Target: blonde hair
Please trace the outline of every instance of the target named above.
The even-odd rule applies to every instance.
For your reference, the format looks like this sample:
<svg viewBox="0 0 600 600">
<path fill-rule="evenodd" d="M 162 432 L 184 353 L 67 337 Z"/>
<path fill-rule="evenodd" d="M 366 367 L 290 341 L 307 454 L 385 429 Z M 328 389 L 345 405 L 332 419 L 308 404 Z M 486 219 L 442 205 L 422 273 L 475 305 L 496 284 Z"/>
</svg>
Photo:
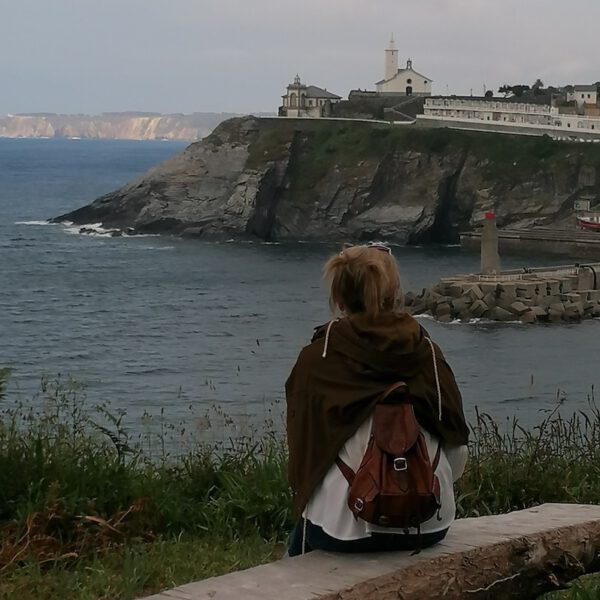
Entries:
<svg viewBox="0 0 600 600">
<path fill-rule="evenodd" d="M 400 277 L 395 259 L 383 246 L 358 245 L 346 248 L 326 262 L 323 268 L 323 277 L 329 284 L 329 302 L 331 310 L 335 313 L 338 306 L 350 314 L 361 313 L 370 318 L 377 318 L 381 313 L 401 310 L 401 300 Z"/>
</svg>

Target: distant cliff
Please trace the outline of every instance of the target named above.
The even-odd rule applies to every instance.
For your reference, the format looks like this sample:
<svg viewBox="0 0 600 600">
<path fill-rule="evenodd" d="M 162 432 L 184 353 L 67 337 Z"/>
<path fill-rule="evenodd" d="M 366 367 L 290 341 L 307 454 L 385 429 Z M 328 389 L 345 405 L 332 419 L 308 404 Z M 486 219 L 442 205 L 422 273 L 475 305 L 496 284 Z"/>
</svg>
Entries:
<svg viewBox="0 0 600 600">
<path fill-rule="evenodd" d="M 207 135 L 221 122 L 236 115 L 228 113 L 196 113 L 188 115 L 180 114 L 165 115 L 153 113 L 124 112 L 126 113 L 105 113 L 97 116 L 79 115 L 35 114 L 11 115 L 0 119 L 0 137 L 18 138 L 27 137 L 75 138 L 153 140 L 158 139 L 193 141 L 201 139 Z"/>
<path fill-rule="evenodd" d="M 535 224 L 553 225 L 570 222 L 573 202 L 582 195 L 600 197 L 600 148 L 593 144 L 572 144 L 540 138 L 342 121 L 244 118 L 225 121 L 207 138 L 147 172 L 144 176 L 80 209 L 56 219 L 84 224 L 101 222 L 107 227 L 203 236 L 254 236 L 264 239 L 390 239 L 401 243 L 456 242 L 460 230 L 469 230 L 482 221 L 485 211 L 495 211 L 499 226 L 526 227 Z"/>
</svg>

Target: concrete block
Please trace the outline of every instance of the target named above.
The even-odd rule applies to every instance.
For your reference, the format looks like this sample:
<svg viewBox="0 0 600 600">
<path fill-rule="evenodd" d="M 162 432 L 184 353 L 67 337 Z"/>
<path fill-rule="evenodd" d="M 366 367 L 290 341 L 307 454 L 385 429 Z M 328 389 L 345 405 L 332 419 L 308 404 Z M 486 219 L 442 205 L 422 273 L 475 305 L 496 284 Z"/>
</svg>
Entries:
<svg viewBox="0 0 600 600">
<path fill-rule="evenodd" d="M 489 293 L 493 293 L 496 291 L 498 284 L 494 282 L 481 282 L 479 285 L 484 295 L 488 294 Z"/>
<path fill-rule="evenodd" d="M 568 293 L 572 291 L 572 282 L 570 278 L 561 278 L 560 281 L 560 288 L 562 293 Z"/>
<path fill-rule="evenodd" d="M 473 286 L 465 288 L 465 293 L 473 302 L 479 300 L 483 298 L 484 294 L 479 285 L 473 285 Z"/>
<path fill-rule="evenodd" d="M 498 306 L 506 310 L 510 310 L 511 305 L 518 300 L 513 296 L 509 296 L 501 295 L 496 301 L 496 306 Z"/>
<path fill-rule="evenodd" d="M 486 304 L 483 301 L 479 300 L 472 304 L 470 311 L 474 318 L 478 318 L 482 317 L 484 313 L 488 308 Z"/>
<path fill-rule="evenodd" d="M 442 323 L 447 323 L 452 321 L 453 319 L 452 315 L 448 314 L 443 314 L 437 316 L 438 321 Z"/>
<path fill-rule="evenodd" d="M 413 292 L 409 291 L 404 294 L 404 305 L 406 306 L 410 306 L 414 305 L 416 300 L 416 296 Z"/>
<path fill-rule="evenodd" d="M 565 311 L 559 311 L 551 309 L 549 309 L 548 313 L 548 317 L 550 321 L 555 322 L 563 320 L 564 312 Z"/>
<path fill-rule="evenodd" d="M 541 295 L 539 296 L 538 297 L 538 305 L 548 309 L 551 304 L 560 302 L 560 298 L 557 294 L 556 296 Z"/>
<path fill-rule="evenodd" d="M 526 323 L 534 323 L 537 319 L 535 314 L 532 310 L 528 310 L 528 311 L 521 314 L 520 317 L 521 322 Z"/>
<path fill-rule="evenodd" d="M 592 310 L 592 313 L 593 317 L 600 317 L 600 305 L 596 305 Z"/>
<path fill-rule="evenodd" d="M 577 275 L 568 275 L 563 279 L 570 282 L 570 290 L 573 291 L 579 289 L 578 286 L 578 281 L 579 279 Z"/>
<path fill-rule="evenodd" d="M 454 283 L 449 286 L 448 291 L 448 295 L 449 295 L 454 298 L 460 298 L 463 294 L 463 285 L 460 283 Z"/>
<path fill-rule="evenodd" d="M 490 315 L 493 320 L 498 321 L 510 321 L 515 319 L 515 315 L 501 307 L 497 306 L 490 310 Z"/>
<path fill-rule="evenodd" d="M 532 298 L 535 294 L 537 286 L 535 283 L 525 282 L 519 282 L 516 287 L 516 296 L 519 298 Z"/>
<path fill-rule="evenodd" d="M 517 284 L 513 282 L 503 282 L 498 284 L 498 286 L 501 292 L 507 295 L 515 296 L 516 298 L 516 288 Z"/>
<path fill-rule="evenodd" d="M 582 299 L 581 295 L 579 293 L 571 292 L 572 293 L 567 293 L 561 294 L 561 300 L 564 302 L 580 303 Z"/>
<path fill-rule="evenodd" d="M 548 313 L 546 308 L 539 306 L 534 306 L 530 309 L 538 320 L 542 318 L 547 317 Z"/>
<path fill-rule="evenodd" d="M 496 295 L 492 292 L 488 292 L 483 298 L 483 302 L 490 308 L 492 308 L 496 306 Z"/>
<path fill-rule="evenodd" d="M 587 299 L 592 302 L 599 303 L 600 303 L 600 289 L 598 290 L 588 290 L 587 293 Z"/>
<path fill-rule="evenodd" d="M 579 319 L 583 316 L 584 312 L 583 306 L 581 302 L 577 303 L 569 303 L 565 305 L 565 315 L 570 319 Z"/>
<path fill-rule="evenodd" d="M 451 305 L 454 313 L 461 313 L 467 310 L 471 303 L 470 299 L 465 296 L 463 297 L 457 298 L 452 301 Z"/>
<path fill-rule="evenodd" d="M 526 306 L 523 302 L 519 301 L 518 301 L 511 303 L 509 311 L 513 313 L 520 316 L 528 312 L 530 312 L 530 307 Z"/>
<path fill-rule="evenodd" d="M 578 273 L 578 282 L 577 289 L 594 289 L 594 275 L 593 271 L 589 268 L 581 267 Z M 597 282 L 597 287 L 600 282 Z"/>
<path fill-rule="evenodd" d="M 446 302 L 439 302 L 435 307 L 435 314 L 438 318 L 439 319 L 443 316 L 447 315 L 451 315 L 452 311 L 452 308 L 450 304 Z"/>
<path fill-rule="evenodd" d="M 565 305 L 561 302 L 555 302 L 549 305 L 549 311 L 551 311 L 558 312 L 562 314 L 565 310 Z"/>
<path fill-rule="evenodd" d="M 557 280 L 547 280 L 546 283 L 546 295 L 559 295 L 560 293 L 560 282 Z"/>
</svg>

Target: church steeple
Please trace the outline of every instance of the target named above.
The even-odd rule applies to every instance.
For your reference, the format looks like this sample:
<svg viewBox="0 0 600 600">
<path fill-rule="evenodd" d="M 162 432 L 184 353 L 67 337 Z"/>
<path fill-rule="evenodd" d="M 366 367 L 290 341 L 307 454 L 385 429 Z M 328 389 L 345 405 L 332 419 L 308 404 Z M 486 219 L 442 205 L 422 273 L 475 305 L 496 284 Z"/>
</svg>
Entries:
<svg viewBox="0 0 600 600">
<path fill-rule="evenodd" d="M 398 51 L 396 48 L 393 32 L 388 47 L 385 51 L 385 80 L 389 80 L 396 76 L 398 69 Z"/>
</svg>

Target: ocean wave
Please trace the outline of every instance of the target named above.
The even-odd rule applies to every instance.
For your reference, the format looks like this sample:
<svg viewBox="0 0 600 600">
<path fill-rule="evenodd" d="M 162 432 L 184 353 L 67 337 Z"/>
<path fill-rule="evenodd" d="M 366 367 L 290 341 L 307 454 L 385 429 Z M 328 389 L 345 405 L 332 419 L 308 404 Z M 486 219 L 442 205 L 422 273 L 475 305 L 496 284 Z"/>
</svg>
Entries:
<svg viewBox="0 0 600 600">
<path fill-rule="evenodd" d="M 491 319 L 479 318 L 474 317 L 466 321 L 459 319 L 454 319 L 446 323 L 440 323 L 447 325 L 475 325 L 479 324 L 490 325 L 525 325 L 522 321 L 518 320 L 504 321 L 496 321 Z M 414 315 L 414 318 L 430 320 L 439 322 L 435 317 L 429 314 L 420 314 L 418 315 Z"/>
<path fill-rule="evenodd" d="M 66 221 L 61 223 L 64 227 L 65 232 L 72 235 L 84 235 L 94 237 L 123 237 L 134 238 L 157 237 L 161 234 L 154 234 L 146 233 L 142 234 L 134 233 L 129 233 L 117 228 L 109 228 L 103 227 L 102 223 L 75 224 L 68 221 Z"/>
<path fill-rule="evenodd" d="M 44 221 L 33 220 L 31 221 L 18 221 L 13 224 L 18 225 L 26 225 L 41 226 L 50 225 L 54 225 L 57 223 L 52 223 L 46 220 Z"/>
</svg>

